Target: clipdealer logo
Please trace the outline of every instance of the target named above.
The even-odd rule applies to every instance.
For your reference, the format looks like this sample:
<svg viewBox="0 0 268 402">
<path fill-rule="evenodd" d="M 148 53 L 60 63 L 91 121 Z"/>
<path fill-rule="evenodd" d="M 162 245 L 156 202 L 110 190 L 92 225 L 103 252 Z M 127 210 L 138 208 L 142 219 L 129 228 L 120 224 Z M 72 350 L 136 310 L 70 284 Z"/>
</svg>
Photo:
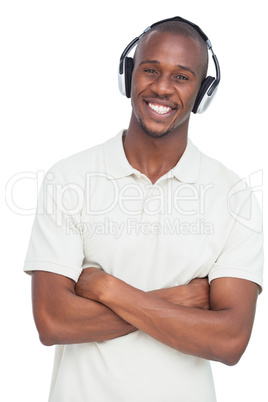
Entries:
<svg viewBox="0 0 268 402">
<path fill-rule="evenodd" d="M 256 232 L 261 232 L 263 229 L 262 213 L 263 207 L 263 170 L 259 170 L 254 172 L 247 177 L 240 180 L 229 190 L 228 195 L 228 211 L 235 221 L 247 228 Z M 243 200 L 241 205 L 241 199 Z"/>
<path fill-rule="evenodd" d="M 142 235 L 148 236 L 171 235 L 212 235 L 214 232 L 214 228 L 212 223 L 207 221 L 203 218 L 197 218 L 191 221 L 184 221 L 178 218 L 173 219 L 173 220 L 166 218 L 161 222 L 142 222 L 137 219 L 131 218 L 127 219 L 125 222 L 121 222 L 114 221 L 106 217 L 103 221 L 87 222 L 83 222 L 78 224 L 72 219 L 68 219 L 66 227 L 67 234 L 74 234 L 83 235 L 84 238 L 89 239 L 95 236 L 110 236 L 116 239 L 120 238 L 123 235 L 133 236 Z"/>
<path fill-rule="evenodd" d="M 103 216 L 118 208 L 125 216 L 134 217 L 141 213 L 149 216 L 164 215 L 172 215 L 175 210 L 180 216 L 191 217 L 205 217 L 207 205 L 207 197 L 214 188 L 213 184 L 201 185 L 197 186 L 181 182 L 180 186 L 172 188 L 170 179 L 165 190 L 160 185 L 142 186 L 136 183 L 119 186 L 118 182 L 104 173 L 87 173 L 86 178 L 86 184 L 84 188 L 75 183 L 67 183 L 57 180 L 52 170 L 45 175 L 41 169 L 36 172 L 20 172 L 12 176 L 6 184 L 6 204 L 13 213 L 23 216 L 42 215 L 42 214 L 53 215 L 57 226 L 63 226 L 68 218 L 80 215 L 82 211 L 91 216 Z M 258 232 L 262 231 L 262 222 L 259 207 L 263 207 L 263 171 L 259 170 L 249 175 L 246 179 L 242 179 L 233 185 L 226 196 L 226 203 L 229 214 L 238 222 L 248 228 Z M 104 179 L 108 184 L 108 191 L 104 193 L 100 203 L 98 197 L 93 197 L 96 183 Z M 181 232 L 194 232 L 194 224 L 190 230 L 185 223 L 189 220 L 185 220 L 174 224 L 179 226 Z M 201 218 L 198 224 L 200 228 L 196 232 L 205 232 L 204 223 Z M 147 231 L 146 224 L 143 229 L 135 228 L 136 231 Z M 27 194 L 29 187 L 31 196 L 27 198 Z M 39 201 L 37 204 L 38 194 L 40 187 Z M 153 231 L 158 229 L 153 225 Z M 98 228 L 99 232 L 104 229 Z"/>
<path fill-rule="evenodd" d="M 39 214 L 55 215 L 58 226 L 62 225 L 66 217 L 84 213 L 93 216 L 103 216 L 118 208 L 125 216 L 135 216 L 140 213 L 144 213 L 150 216 L 161 215 L 171 215 L 175 212 L 183 216 L 205 215 L 207 193 L 213 189 L 213 184 L 201 184 L 197 186 L 185 183 L 172 187 L 171 180 L 168 180 L 165 189 L 159 185 L 142 185 L 138 183 L 126 184 L 122 186 L 113 178 L 104 173 L 86 173 L 84 188 L 75 183 L 65 183 L 56 179 L 54 172 L 48 172 L 45 177 L 43 171 L 37 172 L 21 172 L 11 177 L 6 186 L 6 202 L 11 211 L 17 214 L 26 216 Z M 34 203 L 30 206 L 21 206 L 21 195 L 17 190 L 30 185 L 34 190 Z M 96 186 L 100 192 L 98 197 L 94 197 Z M 101 180 L 105 180 L 104 187 L 98 187 Z M 39 187 L 41 190 L 39 194 L 39 202 L 36 204 Z"/>
</svg>

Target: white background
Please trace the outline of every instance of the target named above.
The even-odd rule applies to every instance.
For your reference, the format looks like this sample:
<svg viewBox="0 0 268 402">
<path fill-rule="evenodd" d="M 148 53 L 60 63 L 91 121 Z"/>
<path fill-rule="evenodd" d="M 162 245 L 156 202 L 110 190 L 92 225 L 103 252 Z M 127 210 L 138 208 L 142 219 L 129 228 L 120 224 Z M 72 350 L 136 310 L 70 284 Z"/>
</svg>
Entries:
<svg viewBox="0 0 268 402">
<path fill-rule="evenodd" d="M 31 308 L 30 279 L 22 271 L 33 219 L 31 212 L 35 205 L 40 180 L 34 180 L 36 174 L 41 179 L 44 171 L 60 159 L 108 139 L 127 126 L 131 110 L 129 101 L 120 95 L 117 88 L 118 60 L 125 46 L 148 26 L 161 19 L 179 15 L 198 24 L 210 38 L 221 65 L 222 81 L 215 101 L 205 114 L 192 117 L 190 136 L 201 150 L 220 160 L 242 177 L 249 178 L 261 203 L 266 205 L 266 195 L 267 161 L 265 139 L 267 132 L 267 38 L 266 19 L 267 11 L 264 0 L 227 0 L 220 2 L 210 0 L 174 1 L 134 1 L 118 0 L 101 2 L 60 0 L 2 0 L 0 12 L 0 88 L 1 106 L 0 110 L 1 148 L 1 189 L 8 185 L 7 203 L 1 196 L 2 270 L 1 297 L 1 351 L 2 381 L 1 391 L 5 402 L 23 401 L 32 402 L 46 402 L 51 376 L 54 349 L 41 345 L 33 322 Z M 237 366 L 229 367 L 213 363 L 218 402 L 263 402 L 268 400 L 267 377 L 267 288 L 259 298 L 255 325 L 248 349 Z M 15 181 L 13 176 L 23 173 L 33 178 Z M 21 208 L 29 210 L 29 215 L 18 213 Z M 268 217 L 264 208 L 264 220 Z"/>
</svg>

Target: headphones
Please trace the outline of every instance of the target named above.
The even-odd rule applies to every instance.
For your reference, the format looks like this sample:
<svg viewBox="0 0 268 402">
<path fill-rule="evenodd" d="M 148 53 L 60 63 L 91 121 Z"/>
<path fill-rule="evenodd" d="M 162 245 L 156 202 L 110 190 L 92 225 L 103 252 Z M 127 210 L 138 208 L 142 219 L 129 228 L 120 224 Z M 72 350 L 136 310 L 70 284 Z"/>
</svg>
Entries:
<svg viewBox="0 0 268 402">
<path fill-rule="evenodd" d="M 195 102 L 192 112 L 195 113 L 203 113 L 207 109 L 215 94 L 220 81 L 220 67 L 216 56 L 213 51 L 211 42 L 203 31 L 195 24 L 187 20 L 177 16 L 177 17 L 162 20 L 153 24 L 144 30 L 142 34 L 131 41 L 125 49 L 120 57 L 118 81 L 120 93 L 130 99 L 131 93 L 131 82 L 134 63 L 133 58 L 127 56 L 130 52 L 138 43 L 144 35 L 147 32 L 156 26 L 165 22 L 172 21 L 177 21 L 186 23 L 192 26 L 196 30 L 206 43 L 209 51 L 211 52 L 215 67 L 216 73 L 216 77 L 207 76 L 202 83 Z"/>
</svg>

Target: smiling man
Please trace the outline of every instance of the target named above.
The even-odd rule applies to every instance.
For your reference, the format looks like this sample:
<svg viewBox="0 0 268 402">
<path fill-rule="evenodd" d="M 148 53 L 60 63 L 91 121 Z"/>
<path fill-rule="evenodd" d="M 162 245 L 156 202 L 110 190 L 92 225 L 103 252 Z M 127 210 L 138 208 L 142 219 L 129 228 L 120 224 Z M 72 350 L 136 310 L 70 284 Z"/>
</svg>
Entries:
<svg viewBox="0 0 268 402">
<path fill-rule="evenodd" d="M 98 402 L 214 402 L 216 399 L 209 359 L 229 365 L 236 364 L 246 349 L 252 329 L 257 298 L 262 286 L 262 228 L 259 208 L 251 192 L 237 176 L 221 164 L 200 152 L 187 137 L 190 115 L 216 80 L 206 77 L 210 43 L 195 25 L 179 18 L 155 24 L 135 41 L 137 45 L 134 60 L 128 59 L 126 96 L 131 97 L 132 111 L 129 127 L 105 143 L 60 161 L 52 168 L 44 181 L 39 200 L 41 213 L 36 216 L 24 269 L 32 275 L 34 316 L 41 341 L 46 345 L 57 345 L 49 402 L 93 401 Z"/>
<path fill-rule="evenodd" d="M 173 130 L 184 124 L 184 130 L 187 130 L 190 114 L 193 108 L 197 93 L 206 74 L 207 66 L 207 49 L 204 41 L 193 39 L 189 37 L 182 36 L 178 42 L 178 33 L 154 31 L 147 34 L 141 41 L 137 49 L 135 56 L 135 64 L 133 73 L 132 88 L 132 100 L 133 114 L 128 132 L 136 130 L 135 123 L 138 123 L 147 134 L 153 137 L 157 138 L 167 134 Z M 204 65 L 199 61 L 206 60 Z"/>
<path fill-rule="evenodd" d="M 124 144 L 126 155 L 132 166 L 146 174 L 153 182 L 174 167 L 186 148 L 189 119 L 201 84 L 205 77 L 207 68 L 207 49 L 204 40 L 200 37 L 196 40 L 197 34 L 194 30 L 194 38 L 176 33 L 174 23 L 168 23 L 173 29 L 169 32 L 154 30 L 148 33 L 142 38 L 135 54 L 135 62 L 132 77 L 131 98 L 133 111 Z M 186 32 L 190 31 L 187 25 Z"/>
</svg>

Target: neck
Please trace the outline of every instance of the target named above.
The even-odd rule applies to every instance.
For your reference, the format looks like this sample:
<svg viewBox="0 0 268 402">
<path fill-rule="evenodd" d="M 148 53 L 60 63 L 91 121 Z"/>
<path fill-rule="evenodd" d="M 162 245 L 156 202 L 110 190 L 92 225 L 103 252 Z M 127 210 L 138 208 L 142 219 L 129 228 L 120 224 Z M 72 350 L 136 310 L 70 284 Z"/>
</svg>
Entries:
<svg viewBox="0 0 268 402">
<path fill-rule="evenodd" d="M 157 138 L 149 136 L 141 127 L 132 114 L 129 127 L 124 139 L 124 149 L 128 160 L 132 167 L 144 174 L 154 183 L 162 176 L 172 169 L 179 161 L 186 147 L 187 142 L 189 119 L 183 123 L 180 127 L 173 130 L 164 136 Z"/>
</svg>

